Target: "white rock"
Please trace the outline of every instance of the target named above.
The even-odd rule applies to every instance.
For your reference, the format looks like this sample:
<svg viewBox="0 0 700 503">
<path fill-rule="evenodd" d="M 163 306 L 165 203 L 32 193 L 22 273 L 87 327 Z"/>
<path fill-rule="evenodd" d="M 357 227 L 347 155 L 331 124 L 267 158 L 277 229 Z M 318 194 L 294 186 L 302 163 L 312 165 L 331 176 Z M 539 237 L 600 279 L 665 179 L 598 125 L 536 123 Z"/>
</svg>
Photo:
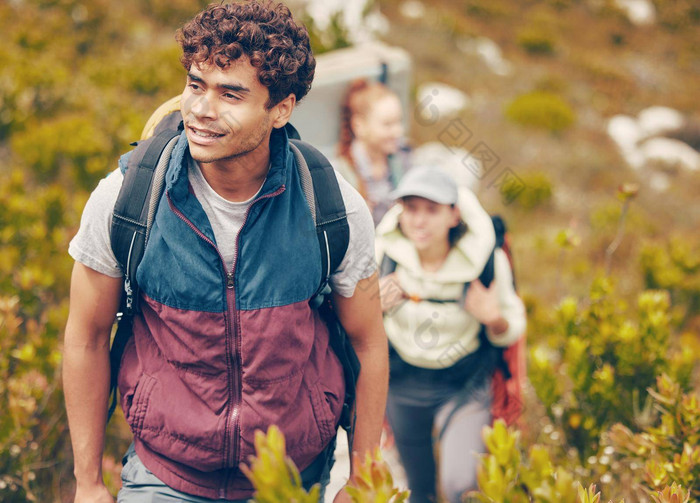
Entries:
<svg viewBox="0 0 700 503">
<path fill-rule="evenodd" d="M 644 157 L 646 163 L 658 163 L 670 167 L 675 167 L 677 166 L 690 171 L 696 171 L 700 170 L 700 154 L 687 144 L 681 141 L 674 139 L 659 137 L 648 139 L 640 145 L 639 150 Z"/>
<path fill-rule="evenodd" d="M 418 87 L 417 94 L 417 107 L 423 120 L 428 121 L 433 123 L 442 118 L 448 118 L 455 115 L 466 108 L 470 103 L 469 97 L 463 92 L 451 86 L 442 83 L 434 82 L 427 82 Z"/>
<path fill-rule="evenodd" d="M 658 192 L 666 192 L 670 188 L 671 184 L 670 178 L 667 174 L 660 172 L 653 172 L 649 174 L 647 181 L 650 188 Z"/>
<path fill-rule="evenodd" d="M 633 168 L 638 169 L 642 167 L 644 163 L 644 156 L 638 151 L 638 143 L 643 136 L 641 129 L 636 120 L 632 117 L 624 115 L 616 115 L 609 120 L 607 128 L 607 133 L 616 144 L 628 165 Z"/>
<path fill-rule="evenodd" d="M 624 12 L 632 23 L 639 26 L 644 26 L 654 24 L 656 20 L 656 11 L 651 0 L 615 0 L 615 5 Z"/>
<path fill-rule="evenodd" d="M 424 4 L 420 1 L 416 0 L 407 0 L 402 3 L 399 8 L 401 15 L 407 18 L 416 20 L 420 19 L 424 17 L 426 13 L 426 8 Z"/>
<path fill-rule="evenodd" d="M 632 117 L 624 115 L 615 115 L 608 121 L 607 132 L 608 134 L 618 145 L 627 147 L 636 146 L 643 135 L 640 127 L 636 120 Z"/>
<path fill-rule="evenodd" d="M 686 123 L 682 113 L 672 108 L 659 106 L 654 106 L 642 110 L 638 115 L 638 124 L 643 135 L 647 137 L 662 135 L 680 128 Z"/>
<path fill-rule="evenodd" d="M 458 47 L 465 53 L 471 53 L 477 55 L 492 72 L 501 76 L 506 76 L 512 74 L 512 64 L 503 58 L 501 48 L 497 43 L 490 39 L 485 37 L 478 37 L 471 39 L 462 39 L 457 42 Z"/>
<path fill-rule="evenodd" d="M 482 176 L 482 170 L 481 163 L 464 149 L 446 145 L 438 141 L 423 144 L 412 151 L 412 166 L 418 166 L 439 167 L 450 173 L 455 179 L 459 186 L 465 187 L 475 192 L 479 185 L 479 177 Z"/>
</svg>

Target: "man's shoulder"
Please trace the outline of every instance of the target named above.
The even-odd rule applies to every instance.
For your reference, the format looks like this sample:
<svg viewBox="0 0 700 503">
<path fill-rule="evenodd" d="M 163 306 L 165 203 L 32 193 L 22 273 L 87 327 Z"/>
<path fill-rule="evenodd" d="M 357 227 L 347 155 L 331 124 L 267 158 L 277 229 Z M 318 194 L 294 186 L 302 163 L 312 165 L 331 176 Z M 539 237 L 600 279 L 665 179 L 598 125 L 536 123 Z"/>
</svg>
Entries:
<svg viewBox="0 0 700 503">
<path fill-rule="evenodd" d="M 336 176 L 343 200 L 345 204 L 347 214 L 358 212 L 365 208 L 369 215 L 369 210 L 364 199 L 355 187 L 344 177 L 340 171 L 334 168 L 334 172 Z"/>
</svg>

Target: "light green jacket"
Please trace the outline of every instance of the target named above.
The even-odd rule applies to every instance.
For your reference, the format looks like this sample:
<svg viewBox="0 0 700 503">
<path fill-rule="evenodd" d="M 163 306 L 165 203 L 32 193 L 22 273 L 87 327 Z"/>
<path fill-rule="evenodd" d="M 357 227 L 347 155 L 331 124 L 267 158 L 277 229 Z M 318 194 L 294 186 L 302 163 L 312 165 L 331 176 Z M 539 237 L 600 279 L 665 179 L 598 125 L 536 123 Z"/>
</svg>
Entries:
<svg viewBox="0 0 700 503">
<path fill-rule="evenodd" d="M 494 247 L 495 235 L 490 217 L 482 208 L 475 195 L 466 189 L 461 189 L 459 205 L 463 220 L 467 223 L 469 230 L 450 251 L 442 267 L 436 272 L 427 272 L 422 269 L 416 249 L 398 228 L 398 217 L 402 209 L 398 204 L 388 212 L 377 228 L 376 250 L 378 263 L 387 255 L 397 263 L 396 277 L 403 290 L 420 298 L 449 299 L 461 299 L 465 283 L 473 281 L 479 277 Z M 390 311 L 384 318 L 386 332 L 391 343 L 403 360 L 415 366 L 427 368 L 446 368 L 478 348 L 480 324 L 477 319 L 465 311 L 461 303 L 442 303 L 406 300 L 400 307 Z M 508 331 L 496 337 L 486 333 L 493 344 L 499 346 L 510 346 L 525 332 L 525 310 L 522 302 L 514 290 L 510 265 L 504 252 L 498 248 L 495 255 L 495 285 L 497 289 L 501 314 L 509 323 Z"/>
</svg>

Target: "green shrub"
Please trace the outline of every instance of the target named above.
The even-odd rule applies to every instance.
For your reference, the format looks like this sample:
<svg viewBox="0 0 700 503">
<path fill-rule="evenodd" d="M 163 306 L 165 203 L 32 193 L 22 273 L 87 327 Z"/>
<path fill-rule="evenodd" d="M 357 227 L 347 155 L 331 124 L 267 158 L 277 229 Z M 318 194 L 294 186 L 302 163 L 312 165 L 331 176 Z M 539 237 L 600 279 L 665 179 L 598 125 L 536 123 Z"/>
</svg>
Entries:
<svg viewBox="0 0 700 503">
<path fill-rule="evenodd" d="M 671 31 L 675 31 L 693 27 L 700 24 L 700 7 L 696 1 L 692 0 L 653 0 L 654 6 L 656 7 L 659 23 L 667 28 Z"/>
<path fill-rule="evenodd" d="M 18 163 L 27 167 L 42 182 L 55 181 L 62 175 L 69 179 L 73 177 L 84 189 L 91 187 L 95 181 L 103 176 L 108 166 L 113 162 L 111 154 L 113 144 L 105 132 L 96 126 L 96 118 L 83 115 L 69 115 L 45 121 L 14 135 L 11 141 L 11 147 Z"/>
<path fill-rule="evenodd" d="M 510 6 L 502 0 L 469 0 L 463 4 L 465 4 L 464 9 L 468 17 L 469 16 L 474 16 L 489 19 L 505 18 L 512 14 L 512 11 Z"/>
<path fill-rule="evenodd" d="M 521 174 L 518 182 L 507 183 L 500 189 L 505 200 L 512 201 L 525 210 L 531 210 L 537 207 L 548 204 L 551 200 L 553 192 L 552 183 L 548 175 L 542 172 L 530 172 Z"/>
<path fill-rule="evenodd" d="M 518 124 L 547 130 L 551 132 L 558 132 L 569 128 L 575 121 L 575 112 L 564 100 L 557 95 L 548 92 L 536 91 L 519 96 L 508 105 L 505 112 L 508 119 Z"/>
<path fill-rule="evenodd" d="M 686 489 L 694 501 L 700 500 L 700 394 L 683 394 L 680 385 L 665 375 L 658 378 L 655 390 L 649 390 L 659 415 L 654 424 L 646 427 L 643 432 L 636 434 L 622 424 L 614 425 L 608 435 L 610 443 L 618 452 L 625 472 L 635 474 L 634 480 L 644 485 L 647 492 L 661 491 L 667 484 L 675 484 Z"/>
<path fill-rule="evenodd" d="M 646 244 L 642 249 L 640 256 L 640 261 L 645 287 L 655 289 L 663 289 L 669 291 L 674 303 L 681 311 L 678 324 L 682 327 L 689 323 L 693 317 L 697 317 L 700 312 L 700 242 L 694 235 L 685 235 L 672 237 L 663 242 Z"/>
<path fill-rule="evenodd" d="M 519 31 L 516 38 L 517 44 L 530 54 L 545 55 L 550 55 L 554 53 L 554 49 L 556 44 L 553 36 L 544 29 L 535 27 L 531 27 Z"/>
<path fill-rule="evenodd" d="M 278 427 L 273 424 L 265 435 L 261 430 L 256 431 L 255 440 L 256 455 L 251 458 L 251 467 L 241 467 L 256 490 L 252 503 L 316 503 L 319 498 L 320 485 L 314 485 L 308 494 L 303 488 L 299 471 L 293 462 L 286 454 L 285 439 Z M 353 453 L 353 475 L 348 482 L 346 489 L 353 503 L 403 503 L 408 496 L 409 491 L 400 491 L 394 487 L 393 480 L 388 466 L 382 459 L 379 448 L 372 454 L 366 453 L 364 460 L 360 459 L 357 453 Z"/>
<path fill-rule="evenodd" d="M 502 420 L 497 420 L 492 427 L 485 427 L 483 431 L 484 442 L 488 451 L 482 458 L 478 471 L 479 490 L 469 494 L 467 501 L 475 500 L 485 503 L 601 503 L 601 495 L 593 484 L 585 489 L 580 482 L 575 482 L 575 475 L 560 466 L 555 466 L 546 447 L 539 445 L 531 445 L 526 456 L 522 451 L 519 432 L 514 429 L 508 429 Z M 659 483 L 648 493 L 656 503 L 682 503 L 687 502 L 688 493 L 676 484 L 669 487 L 664 483 Z"/>
<path fill-rule="evenodd" d="M 305 12 L 302 16 L 302 21 L 309 30 L 310 42 L 314 54 L 321 54 L 332 50 L 344 48 L 351 46 L 350 35 L 342 20 L 342 12 L 338 11 L 331 15 L 328 28 L 325 30 L 320 30 L 313 18 Z"/>
<path fill-rule="evenodd" d="M 614 290 L 609 280 L 599 278 L 593 285 L 589 298 L 581 307 L 573 298 L 565 299 L 559 306 L 556 318 L 548 328 L 548 340 L 532 348 L 529 372 L 531 382 L 544 405 L 548 416 L 564 435 L 564 445 L 574 449 L 580 462 L 585 465 L 589 457 L 597 453 L 601 433 L 615 423 L 620 422 L 633 429 L 643 426 L 645 390 L 655 382 L 656 376 L 668 371 L 687 387 L 696 356 L 688 352 L 672 350 L 669 316 L 669 297 L 665 292 L 647 291 L 639 294 L 635 317 L 629 317 L 625 304 L 614 295 Z"/>
<path fill-rule="evenodd" d="M 0 355 L 0 440 L 0 500 L 4 502 L 55 501 L 60 499 L 57 493 L 58 481 L 69 474 L 67 427 L 60 384 L 59 368 L 61 360 L 59 337 L 65 325 L 68 305 L 68 286 L 72 261 L 65 252 L 70 235 L 66 228 L 74 225 L 77 215 L 64 188 L 57 185 L 34 187 L 27 183 L 28 176 L 21 170 L 0 178 Z"/>
</svg>

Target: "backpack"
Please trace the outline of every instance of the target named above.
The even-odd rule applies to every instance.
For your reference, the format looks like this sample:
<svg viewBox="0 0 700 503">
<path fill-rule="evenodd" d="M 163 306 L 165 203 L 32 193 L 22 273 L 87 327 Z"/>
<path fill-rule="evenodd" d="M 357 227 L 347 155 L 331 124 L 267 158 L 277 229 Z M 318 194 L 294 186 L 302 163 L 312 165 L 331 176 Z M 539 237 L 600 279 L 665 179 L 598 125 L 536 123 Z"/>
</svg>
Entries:
<svg viewBox="0 0 700 503">
<path fill-rule="evenodd" d="M 497 353 L 496 365 L 492 379 L 492 416 L 494 420 L 501 418 L 505 420 L 508 425 L 514 424 L 519 418 L 522 412 L 522 391 L 525 381 L 526 374 L 525 359 L 525 335 L 521 336 L 514 344 L 506 348 L 493 346 L 487 337 L 483 326 L 479 333 L 480 348 L 488 347 Z M 505 224 L 502 218 L 496 215 L 491 217 L 496 237 L 496 243 L 485 266 L 478 278 L 487 289 L 495 277 L 495 251 L 500 248 L 504 251 L 513 270 L 512 256 L 509 244 L 509 238 Z M 384 255 L 380 265 L 380 276 L 385 276 L 395 271 L 397 263 L 387 255 Z M 448 300 L 440 299 L 421 299 L 431 302 L 443 303 L 448 302 L 460 302 L 463 306 L 470 283 L 465 283 L 461 298 Z M 515 279 L 512 280 L 515 288 Z"/>
<path fill-rule="evenodd" d="M 139 289 L 136 279 L 136 271 L 143 256 L 151 227 L 164 186 L 164 179 L 172 151 L 183 129 L 180 111 L 176 110 L 165 115 L 155 128 L 151 138 L 132 144 L 135 148 L 129 158 L 121 189 L 114 208 L 111 232 L 111 247 L 125 276 L 116 333 L 110 350 L 111 382 L 108 422 L 116 408 L 117 398 L 117 381 L 123 352 L 132 334 L 133 316 L 139 312 Z M 331 274 L 336 270 L 345 255 L 349 240 L 349 232 L 345 207 L 334 170 L 328 160 L 315 148 L 300 140 L 297 131 L 289 123 L 286 128 L 299 172 L 302 187 L 314 221 L 321 254 L 322 279 L 317 290 L 309 301 L 312 308 L 316 309 L 328 327 L 331 346 L 342 364 L 346 391 L 339 425 L 346 430 L 351 444 L 355 421 L 354 404 L 356 384 L 360 369 L 360 363 L 350 342 L 332 307 L 328 282 Z"/>
</svg>

